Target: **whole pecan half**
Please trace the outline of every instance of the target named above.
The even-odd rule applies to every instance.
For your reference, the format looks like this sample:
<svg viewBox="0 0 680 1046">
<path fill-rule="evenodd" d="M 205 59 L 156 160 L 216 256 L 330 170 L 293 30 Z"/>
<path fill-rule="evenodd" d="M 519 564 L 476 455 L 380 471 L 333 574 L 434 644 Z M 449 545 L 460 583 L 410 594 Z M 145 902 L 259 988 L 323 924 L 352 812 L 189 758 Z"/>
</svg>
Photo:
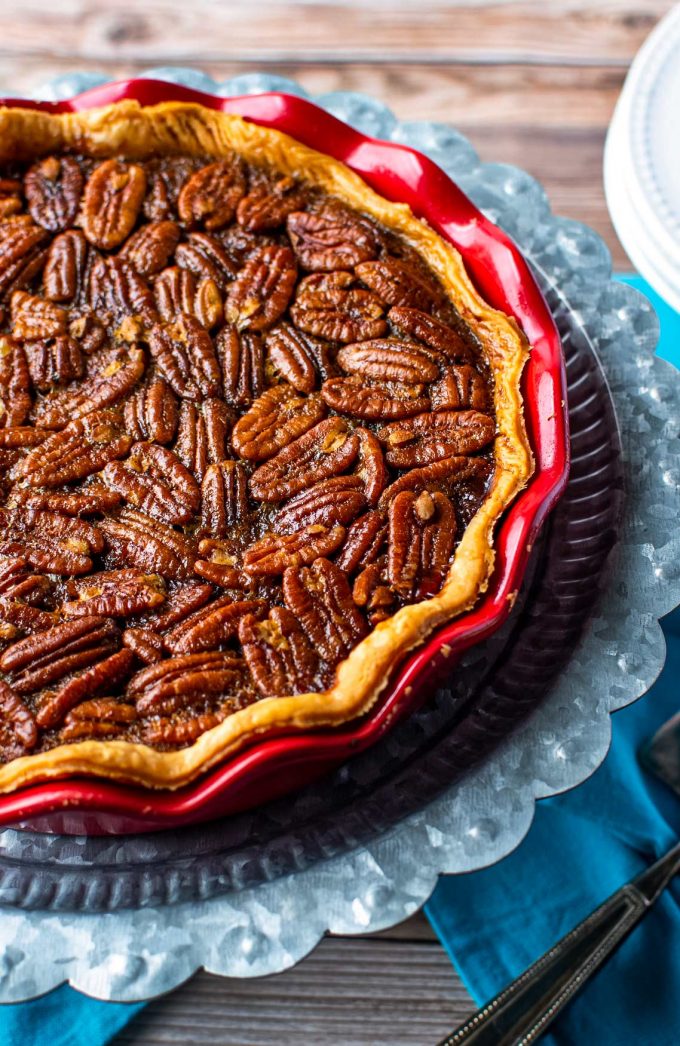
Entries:
<svg viewBox="0 0 680 1046">
<path fill-rule="evenodd" d="M 112 409 L 92 412 L 71 422 L 60 431 L 52 434 L 29 452 L 15 467 L 15 477 L 33 487 L 58 487 L 100 471 L 108 462 L 127 454 L 133 438 L 124 432 L 121 415 Z"/>
<path fill-rule="evenodd" d="M 178 408 L 176 398 L 168 383 L 158 374 L 152 374 L 143 385 L 136 389 L 124 404 L 124 418 L 127 431 L 139 440 L 148 440 L 163 444 L 169 443 L 176 433 L 178 421 Z"/>
<path fill-rule="evenodd" d="M 359 447 L 358 464 L 354 474 L 362 481 L 364 494 L 369 505 L 374 506 L 378 501 L 387 482 L 388 476 L 380 443 L 372 431 L 359 426 L 355 431 L 359 441 Z"/>
<path fill-rule="evenodd" d="M 348 529 L 346 539 L 342 549 L 335 561 L 338 566 L 348 574 L 354 573 L 358 568 L 367 566 L 376 560 L 381 551 L 387 535 L 387 528 L 383 514 L 374 510 L 366 513 L 354 521 Z"/>
<path fill-rule="evenodd" d="M 131 650 L 140 661 L 145 664 L 157 663 L 164 655 L 165 650 L 161 637 L 147 628 L 137 627 L 131 627 L 124 630 L 122 637 L 122 642 L 125 647 Z"/>
<path fill-rule="evenodd" d="M 112 697 L 100 697 L 80 702 L 66 714 L 63 727 L 60 731 L 60 739 L 65 742 L 92 739 L 110 738 L 124 735 L 126 727 L 138 719 L 135 706 Z"/>
<path fill-rule="evenodd" d="M 402 597 L 408 599 L 421 598 L 439 591 L 450 562 L 456 539 L 456 512 L 449 498 L 440 492 L 414 491 L 405 490 L 395 496 L 390 505 L 389 513 L 388 561 L 387 568 L 389 581 Z"/>
<path fill-rule="evenodd" d="M 69 303 L 83 296 L 89 248 L 82 231 L 70 229 L 55 237 L 48 250 L 43 275 L 43 293 L 50 302 Z"/>
<path fill-rule="evenodd" d="M 361 375 L 369 379 L 379 381 L 418 384 L 431 382 L 439 376 L 439 367 L 413 344 L 390 338 L 367 341 L 351 344 L 340 349 L 336 358 L 339 365 L 346 373 Z"/>
<path fill-rule="evenodd" d="M 67 334 L 67 312 L 59 306 L 37 295 L 30 294 L 25 291 L 19 290 L 13 293 L 11 297 L 11 316 L 12 332 L 15 337 L 21 339 L 37 339 L 55 337 Z"/>
<path fill-rule="evenodd" d="M 0 336 L 0 428 L 21 426 L 30 411 L 32 400 L 30 390 L 30 378 L 25 351 L 21 345 L 8 336 Z"/>
<path fill-rule="evenodd" d="M 207 699 L 217 696 L 227 696 L 243 687 L 245 667 L 242 659 L 229 652 L 208 651 L 200 653 L 179 655 L 145 667 L 130 679 L 126 691 L 127 696 L 134 699 L 139 714 L 169 714 L 181 708 L 204 705 Z"/>
<path fill-rule="evenodd" d="M 200 489 L 194 477 L 170 449 L 148 442 L 133 444 L 125 461 L 110 461 L 103 470 L 104 483 L 119 492 L 127 503 L 166 523 L 183 524 L 190 522 L 200 506 Z"/>
<path fill-rule="evenodd" d="M 0 224 L 0 299 L 5 298 L 15 290 L 25 287 L 33 278 L 39 274 L 45 264 L 47 232 L 39 226 L 31 224 L 6 223 Z"/>
<path fill-rule="evenodd" d="M 198 404 L 184 400 L 181 405 L 174 452 L 199 482 L 203 480 L 209 465 L 219 463 L 228 457 L 227 442 L 230 426 L 230 418 L 227 407 L 221 399 L 211 397 Z"/>
<path fill-rule="evenodd" d="M 72 157 L 51 155 L 33 164 L 28 170 L 24 178 L 24 189 L 30 215 L 37 224 L 52 233 L 61 232 L 74 223 L 79 209 L 83 182 L 81 170 L 76 160 Z"/>
<path fill-rule="evenodd" d="M 248 499 L 248 479 L 243 465 L 234 461 L 223 461 L 208 466 L 202 484 L 201 531 L 217 538 L 225 537 L 246 520 L 249 514 Z"/>
<path fill-rule="evenodd" d="M 0 509 L 0 553 L 12 555 L 21 554 L 29 564 L 39 570 L 67 576 L 84 574 L 92 569 L 92 553 L 101 551 L 103 547 L 102 535 L 96 527 L 87 522 L 47 510 L 31 509 L 27 511 L 20 509 Z"/>
<path fill-rule="evenodd" d="M 236 220 L 243 229 L 250 232 L 259 232 L 276 228 L 283 224 L 288 216 L 304 204 L 305 191 L 298 186 L 292 177 L 281 177 L 274 182 L 258 185 L 239 201 L 236 212 Z"/>
<path fill-rule="evenodd" d="M 155 299 L 159 314 L 166 321 L 172 321 L 179 312 L 193 316 L 207 331 L 219 324 L 223 314 L 223 305 L 220 290 L 214 280 L 208 277 L 199 278 L 193 272 L 174 266 L 164 270 L 155 281 L 154 286 Z"/>
<path fill-rule="evenodd" d="M 180 236 L 180 227 L 173 221 L 159 221 L 144 225 L 128 238 L 119 252 L 119 256 L 129 263 L 141 276 L 150 276 L 160 272 L 167 264 L 179 242 Z"/>
<path fill-rule="evenodd" d="M 387 331 L 387 324 L 383 316 L 384 307 L 380 299 L 371 292 L 354 286 L 354 277 L 351 273 L 341 271 L 330 273 L 317 273 L 306 277 L 299 283 L 295 300 L 289 311 L 294 324 L 301 331 L 330 340 L 348 343 L 383 336 Z"/>
<path fill-rule="evenodd" d="M 357 476 L 336 476 L 315 483 L 292 498 L 277 512 L 273 519 L 273 527 L 277 534 L 287 534 L 294 533 L 302 527 L 314 524 L 322 524 L 326 527 L 331 527 L 335 524 L 347 525 L 368 506 L 361 479 Z"/>
<path fill-rule="evenodd" d="M 239 330 L 263 331 L 273 326 L 287 308 L 295 286 L 297 271 L 294 255 L 289 248 L 275 245 L 269 245 L 256 250 L 249 256 L 241 270 L 229 288 L 225 303 L 225 316 L 228 322 L 235 325 Z"/>
<path fill-rule="evenodd" d="M 166 600 L 161 611 L 156 610 L 145 619 L 145 629 L 155 633 L 162 633 L 184 620 L 198 608 L 203 606 L 212 598 L 214 591 L 211 585 L 194 581 L 187 583 L 174 583 L 169 587 Z"/>
<path fill-rule="evenodd" d="M 99 525 L 105 536 L 110 559 L 117 565 L 135 567 L 146 573 L 156 573 L 167 579 L 186 580 L 191 578 L 196 557 L 195 543 L 188 537 L 178 532 L 172 527 L 135 510 L 127 509 L 120 513 L 117 519 L 103 519 Z"/>
<path fill-rule="evenodd" d="M 366 382 L 356 374 L 345 377 L 332 378 L 323 383 L 321 391 L 322 398 L 331 408 L 341 413 L 367 420 L 377 421 L 404 418 L 427 411 L 430 406 L 429 396 L 425 394 L 424 386 L 394 382 Z"/>
<path fill-rule="evenodd" d="M 377 229 L 370 220 L 339 204 L 331 204 L 311 212 L 300 211 L 290 214 L 287 221 L 287 229 L 293 249 L 302 268 L 315 272 L 345 270 L 352 269 L 356 264 L 377 258 L 381 244 L 381 238 Z"/>
<path fill-rule="evenodd" d="M 155 325 L 150 331 L 148 340 L 152 355 L 159 369 L 176 393 L 182 397 L 197 400 L 220 394 L 221 375 L 211 338 L 203 327 L 194 317 L 181 312 L 174 321 Z"/>
<path fill-rule="evenodd" d="M 286 607 L 274 606 L 264 621 L 253 615 L 244 616 L 239 623 L 239 638 L 244 656 L 254 683 L 262 696 L 279 696 L 306 692 L 313 689 L 317 683 L 320 668 L 318 655 L 293 614 Z"/>
<path fill-rule="evenodd" d="M 330 356 L 328 343 L 297 330 L 290 324 L 283 322 L 269 332 L 266 339 L 269 366 L 298 391 L 306 393 L 312 392 L 317 386 L 318 375 L 324 380 L 336 372 Z"/>
<path fill-rule="evenodd" d="M 0 755 L 3 761 L 10 761 L 28 753 L 36 746 L 38 738 L 38 732 L 34 716 L 16 692 L 4 682 L 0 681 Z"/>
<path fill-rule="evenodd" d="M 368 631 L 365 618 L 354 603 L 346 576 L 335 564 L 324 558 L 319 558 L 309 567 L 290 567 L 283 573 L 283 589 L 286 606 L 294 614 L 302 629 L 323 660 L 333 666 L 347 656 Z"/>
<path fill-rule="evenodd" d="M 401 476 L 386 488 L 380 498 L 379 507 L 385 509 L 397 494 L 404 490 L 417 491 L 442 492 L 450 494 L 457 484 L 473 480 L 487 481 L 493 470 L 492 464 L 483 458 L 460 456 L 454 456 L 436 461 L 429 465 L 412 469 Z"/>
<path fill-rule="evenodd" d="M 159 575 L 145 574 L 135 568 L 92 573 L 88 577 L 69 582 L 66 587 L 67 593 L 74 601 L 62 604 L 61 611 L 69 617 L 74 617 L 98 615 L 113 617 L 126 617 L 143 613 L 164 603 L 165 599 L 165 585 Z"/>
<path fill-rule="evenodd" d="M 236 710 L 232 700 L 228 699 L 220 702 L 220 707 L 213 711 L 195 714 L 180 713 L 172 716 L 157 716 L 144 723 L 140 732 L 142 740 L 146 743 L 153 746 L 167 745 L 175 747 L 181 747 L 190 744 L 203 734 L 217 726 L 230 714 Z"/>
<path fill-rule="evenodd" d="M 43 491 L 14 487 L 8 502 L 8 507 L 24 506 L 28 509 L 43 509 L 69 516 L 84 516 L 109 512 L 121 502 L 120 494 L 98 483 L 91 483 L 76 492 Z"/>
<path fill-rule="evenodd" d="M 243 568 L 246 573 L 255 576 L 275 576 L 283 573 L 287 568 L 310 564 L 322 556 L 332 555 L 341 545 L 346 533 L 345 528 L 339 525 L 328 527 L 321 524 L 313 524 L 288 535 L 268 533 L 246 549 L 243 555 Z"/>
<path fill-rule="evenodd" d="M 20 693 L 32 693 L 68 676 L 73 672 L 96 663 L 109 655 L 118 646 L 119 630 L 112 620 L 98 616 L 80 618 L 55 625 L 50 629 L 15 642 L 0 655 L 0 670 L 7 673 L 12 687 Z"/>
<path fill-rule="evenodd" d="M 180 219 L 190 228 L 201 225 L 209 231 L 222 228 L 232 220 L 237 203 L 246 191 L 246 182 L 242 162 L 235 156 L 210 164 L 199 169 L 186 181 L 180 192 L 177 205 Z"/>
<path fill-rule="evenodd" d="M 179 244 L 175 252 L 175 261 L 181 269 L 192 274 L 199 280 L 211 279 L 220 291 L 224 291 L 229 283 L 237 276 L 240 267 L 234 263 L 228 252 L 216 236 L 203 232 L 194 232 L 189 234 L 188 239 Z"/>
<path fill-rule="evenodd" d="M 86 378 L 64 388 L 54 390 L 37 403 L 33 415 L 37 424 L 47 428 L 59 428 L 67 424 L 70 419 L 78 419 L 96 410 L 116 404 L 130 392 L 144 373 L 145 361 L 144 351 L 137 347 L 117 347 L 105 350 L 87 359 L 85 368 Z"/>
<path fill-rule="evenodd" d="M 302 397 L 290 385 L 282 384 L 267 389 L 235 423 L 232 433 L 232 445 L 239 456 L 251 461 L 262 461 L 271 457 L 308 430 L 324 417 L 326 409 L 318 394 Z"/>
<path fill-rule="evenodd" d="M 393 306 L 413 308 L 428 312 L 446 302 L 443 290 L 435 282 L 413 266 L 393 258 L 383 258 L 378 260 L 362 262 L 355 269 L 356 276 L 387 305 Z"/>
<path fill-rule="evenodd" d="M 480 373 L 472 365 L 451 365 L 445 369 L 440 379 L 432 384 L 430 390 L 431 402 L 433 411 L 448 410 L 463 410 L 471 408 L 477 410 L 483 410 L 489 406 L 489 399 L 486 384 Z"/>
<path fill-rule="evenodd" d="M 250 489 L 252 496 L 259 500 L 270 501 L 280 501 L 310 487 L 315 481 L 328 479 L 348 469 L 356 459 L 359 448 L 359 440 L 344 419 L 333 417 L 319 423 L 279 451 L 277 455 L 258 467 L 250 478 Z"/>
<path fill-rule="evenodd" d="M 74 676 L 65 682 L 54 692 L 46 692 L 40 702 L 36 715 L 37 724 L 44 729 L 52 728 L 61 722 L 69 711 L 85 699 L 104 690 L 114 688 L 127 678 L 132 667 L 134 656 L 131 650 L 122 649 L 80 671 Z"/>
<path fill-rule="evenodd" d="M 146 189 L 146 175 L 143 167 L 116 159 L 109 159 L 96 166 L 89 178 L 85 187 L 82 209 L 82 226 L 86 237 L 94 246 L 107 250 L 117 247 L 127 238 L 135 225 L 143 202 Z"/>
<path fill-rule="evenodd" d="M 0 449 L 7 450 L 18 448 L 24 448 L 37 446 L 52 434 L 51 430 L 25 425 L 17 425 L 4 428 L 0 427 Z"/>
<path fill-rule="evenodd" d="M 90 267 L 85 304 L 95 313 L 101 321 L 111 326 L 120 324 L 124 333 L 128 328 L 132 328 L 134 336 L 139 336 L 143 331 L 145 326 L 153 322 L 156 316 L 155 302 L 150 288 L 146 282 L 127 261 L 117 256 L 98 256 Z"/>
<path fill-rule="evenodd" d="M 261 617 L 267 610 L 267 603 L 260 599 L 233 602 L 231 596 L 227 595 L 218 598 L 206 606 L 196 611 L 173 629 L 163 636 L 164 645 L 174 654 L 193 654 L 216 649 L 230 640 L 237 634 L 240 621 L 246 615 Z"/>
<path fill-rule="evenodd" d="M 495 424 L 493 418 L 477 411 L 441 411 L 437 413 L 427 413 L 392 423 L 378 430 L 377 436 L 386 448 L 385 456 L 388 464 L 397 468 L 409 468 L 428 465 L 443 458 L 472 453 L 489 444 L 495 437 Z"/>
<path fill-rule="evenodd" d="M 450 362 L 470 362 L 479 352 L 479 343 L 470 329 L 460 317 L 456 318 L 455 326 L 446 323 L 416 308 L 395 306 L 388 311 L 388 319 L 392 325 L 401 331 L 417 339 L 446 360 Z"/>
<path fill-rule="evenodd" d="M 220 332 L 216 340 L 216 350 L 223 376 L 225 401 L 232 406 L 245 406 L 261 395 L 264 390 L 264 362 L 262 340 L 259 334 L 246 331 L 239 331 L 235 326 L 227 325 Z"/>
<path fill-rule="evenodd" d="M 82 376 L 85 369 L 84 359 L 78 343 L 68 335 L 54 338 L 47 338 L 30 342 L 25 347 L 28 366 L 32 384 L 37 390 L 46 392 L 54 385 L 63 385 Z"/>
</svg>

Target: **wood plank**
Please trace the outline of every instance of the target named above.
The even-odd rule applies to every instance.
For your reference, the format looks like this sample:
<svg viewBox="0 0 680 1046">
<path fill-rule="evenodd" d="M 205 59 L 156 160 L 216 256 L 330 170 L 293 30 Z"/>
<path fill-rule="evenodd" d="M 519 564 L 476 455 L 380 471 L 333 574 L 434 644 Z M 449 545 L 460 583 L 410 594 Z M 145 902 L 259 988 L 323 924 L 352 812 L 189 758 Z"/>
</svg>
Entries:
<svg viewBox="0 0 680 1046">
<path fill-rule="evenodd" d="M 304 54 L 304 61 L 326 60 L 352 62 L 361 55 L 379 63 L 401 58 L 445 62 L 564 62 L 577 65 L 602 64 L 626 66 L 653 25 L 672 5 L 672 0 L 527 0 L 511 4 L 500 0 L 465 0 L 460 4 L 441 0 L 376 0 L 369 4 L 354 0 L 315 3 L 268 0 L 247 5 L 235 0 L 194 0 L 184 5 L 172 0 L 107 0 L 106 5 L 96 0 L 25 0 L 20 4 L 6 4 L 0 18 L 0 50 L 6 55 L 58 56 L 68 61 L 187 62 L 202 54 L 204 59 L 231 59 L 247 64 L 286 60 Z"/>
<path fill-rule="evenodd" d="M 176 1044 L 200 1046 L 296 1046 L 304 1044 L 347 1046 L 418 1046 L 437 1042 L 475 1009 L 443 950 L 435 944 L 368 939 L 325 939 L 303 963 L 281 974 L 256 980 L 232 981 L 201 973 L 169 996 L 150 1004 L 114 1042 L 114 1046 L 170 1046 Z"/>
</svg>

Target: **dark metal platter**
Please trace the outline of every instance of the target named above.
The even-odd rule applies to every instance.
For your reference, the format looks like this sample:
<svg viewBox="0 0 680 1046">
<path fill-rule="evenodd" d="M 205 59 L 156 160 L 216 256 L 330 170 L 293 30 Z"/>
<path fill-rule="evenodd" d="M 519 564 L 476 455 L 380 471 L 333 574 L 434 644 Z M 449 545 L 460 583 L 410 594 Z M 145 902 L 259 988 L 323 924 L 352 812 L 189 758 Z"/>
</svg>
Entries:
<svg viewBox="0 0 680 1046">
<path fill-rule="evenodd" d="M 587 337 L 557 294 L 544 287 L 561 335 L 566 356 L 573 463 L 568 488 L 545 528 L 519 599 L 506 626 L 490 640 L 472 649 L 422 709 L 394 729 L 381 742 L 307 789 L 248 813 L 193 828 L 129 837 L 62 837 L 8 829 L 0 833 L 0 904 L 17 908 L 96 912 L 197 900 L 257 885 L 366 843 L 442 793 L 495 748 L 538 705 L 567 662 L 599 597 L 616 534 L 624 495 L 619 430 L 606 378 Z"/>
</svg>

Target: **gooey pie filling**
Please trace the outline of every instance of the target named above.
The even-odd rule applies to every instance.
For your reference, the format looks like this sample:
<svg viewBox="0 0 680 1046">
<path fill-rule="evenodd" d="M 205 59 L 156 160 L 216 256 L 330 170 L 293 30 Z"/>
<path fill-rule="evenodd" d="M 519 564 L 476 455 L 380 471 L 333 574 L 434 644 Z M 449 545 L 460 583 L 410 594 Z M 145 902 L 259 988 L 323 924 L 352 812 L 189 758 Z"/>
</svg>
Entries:
<svg viewBox="0 0 680 1046">
<path fill-rule="evenodd" d="M 238 159 L 158 158 L 139 163 L 63 153 L 26 165 L 6 165 L 0 176 L 0 760 L 86 739 L 127 739 L 168 751 L 186 746 L 232 713 L 265 697 L 322 691 L 331 684 L 337 666 L 372 629 L 407 604 L 426 600 L 439 592 L 464 529 L 483 501 L 492 476 L 495 427 L 491 378 L 481 345 L 416 251 L 375 221 L 308 185 Z"/>
</svg>

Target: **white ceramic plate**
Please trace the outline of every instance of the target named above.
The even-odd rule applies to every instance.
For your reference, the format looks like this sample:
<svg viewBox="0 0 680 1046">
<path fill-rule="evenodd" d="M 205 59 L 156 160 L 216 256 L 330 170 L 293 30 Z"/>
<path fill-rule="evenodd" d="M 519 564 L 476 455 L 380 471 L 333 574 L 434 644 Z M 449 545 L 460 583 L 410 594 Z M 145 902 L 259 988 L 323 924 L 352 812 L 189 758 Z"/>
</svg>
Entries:
<svg viewBox="0 0 680 1046">
<path fill-rule="evenodd" d="M 680 311 L 680 108 L 680 6 L 676 6 L 659 24 L 642 47 L 631 68 L 613 118 L 606 143 L 604 171 L 605 188 L 612 219 L 622 243 L 634 264 L 658 292 L 675 308 Z"/>
</svg>

